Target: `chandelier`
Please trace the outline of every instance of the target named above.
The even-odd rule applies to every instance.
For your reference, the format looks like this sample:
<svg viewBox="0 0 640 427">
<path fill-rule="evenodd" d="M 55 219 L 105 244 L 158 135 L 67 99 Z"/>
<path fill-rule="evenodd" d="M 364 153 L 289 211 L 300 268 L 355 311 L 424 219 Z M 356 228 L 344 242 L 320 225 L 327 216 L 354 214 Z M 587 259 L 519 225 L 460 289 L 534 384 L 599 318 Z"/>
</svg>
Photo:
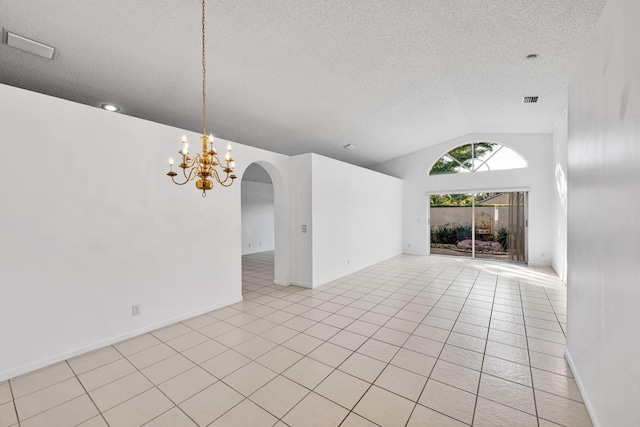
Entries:
<svg viewBox="0 0 640 427">
<path fill-rule="evenodd" d="M 167 174 L 176 185 L 183 185 L 198 178 L 195 183 L 197 188 L 202 191 L 202 197 L 206 197 L 206 191 L 212 189 L 214 184 L 211 178 L 215 179 L 219 184 L 225 187 L 229 187 L 233 182 L 236 177 L 233 173 L 235 166 L 235 162 L 231 155 L 231 144 L 227 144 L 227 151 L 225 156 L 224 165 L 218 158 L 216 149 L 214 147 L 214 138 L 212 134 L 207 135 L 206 120 L 206 65 L 205 42 L 205 0 L 202 0 L 202 99 L 203 121 L 203 133 L 201 137 L 202 145 L 202 152 L 196 154 L 192 157 L 189 156 L 189 145 L 186 135 L 182 135 L 182 149 L 178 152 L 182 156 L 182 160 L 178 167 L 182 169 L 184 180 L 183 182 L 176 181 L 177 173 L 173 171 L 174 161 L 172 157 L 169 160 L 170 170 Z M 220 176 L 224 172 L 224 179 Z M 208 149 L 207 143 L 211 144 Z M 217 171 L 219 166 L 221 171 Z"/>
</svg>

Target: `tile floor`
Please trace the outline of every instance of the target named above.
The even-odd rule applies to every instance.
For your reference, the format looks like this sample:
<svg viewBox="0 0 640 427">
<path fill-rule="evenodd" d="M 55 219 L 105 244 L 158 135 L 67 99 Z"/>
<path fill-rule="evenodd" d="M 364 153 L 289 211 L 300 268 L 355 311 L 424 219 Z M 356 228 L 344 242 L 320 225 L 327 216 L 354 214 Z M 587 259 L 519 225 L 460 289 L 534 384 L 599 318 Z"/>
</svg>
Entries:
<svg viewBox="0 0 640 427">
<path fill-rule="evenodd" d="M 563 357 L 565 338 L 565 288 L 550 270 L 443 257 L 399 256 L 316 289 L 273 286 L 273 252 L 246 256 L 243 262 L 244 302 L 196 317 L 8 381 L 0 383 L 0 426 L 169 426 L 290 427 L 425 426 L 591 426 L 579 390 Z"/>
</svg>

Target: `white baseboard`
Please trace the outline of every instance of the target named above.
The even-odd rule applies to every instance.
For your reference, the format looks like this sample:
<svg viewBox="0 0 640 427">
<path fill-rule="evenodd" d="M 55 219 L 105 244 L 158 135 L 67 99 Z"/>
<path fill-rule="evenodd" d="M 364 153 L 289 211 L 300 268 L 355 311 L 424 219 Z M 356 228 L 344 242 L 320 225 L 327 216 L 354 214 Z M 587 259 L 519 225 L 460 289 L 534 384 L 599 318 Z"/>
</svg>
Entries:
<svg viewBox="0 0 640 427">
<path fill-rule="evenodd" d="M 594 427 L 601 427 L 601 426 L 595 412 L 595 408 L 593 408 L 588 395 L 584 387 L 579 374 L 576 368 L 572 358 L 568 349 L 565 346 L 565 358 L 571 370 L 578 387 L 581 394 L 588 413 L 591 419 L 592 423 Z"/>
<path fill-rule="evenodd" d="M 291 285 L 293 285 L 306 288 L 313 289 L 314 287 L 313 285 L 301 283 L 293 281 L 292 283 L 291 281 Z"/>
<path fill-rule="evenodd" d="M 553 267 L 551 263 L 537 262 L 528 262 L 526 265 L 537 267 L 549 268 L 553 269 Z M 555 270 L 554 271 L 555 273 Z M 557 275 L 557 272 L 556 273 Z"/>
<path fill-rule="evenodd" d="M 291 283 L 276 281 L 278 280 L 274 280 L 273 284 L 274 283 L 276 285 L 286 287 L 286 286 L 290 286 L 291 284 Z"/>
<path fill-rule="evenodd" d="M 242 296 L 201 309 L 163 321 L 130 331 L 102 340 L 62 353 L 31 363 L 7 370 L 0 373 L 0 382 L 41 369 L 59 362 L 102 348 L 145 333 L 154 330 L 221 308 L 234 304 L 243 300 Z"/>
</svg>

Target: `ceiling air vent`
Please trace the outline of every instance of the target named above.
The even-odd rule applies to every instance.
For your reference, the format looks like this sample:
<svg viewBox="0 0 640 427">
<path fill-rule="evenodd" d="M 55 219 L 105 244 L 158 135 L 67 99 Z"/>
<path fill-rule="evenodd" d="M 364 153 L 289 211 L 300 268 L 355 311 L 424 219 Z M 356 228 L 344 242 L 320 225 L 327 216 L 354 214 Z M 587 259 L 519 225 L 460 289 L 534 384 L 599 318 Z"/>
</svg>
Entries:
<svg viewBox="0 0 640 427">
<path fill-rule="evenodd" d="M 525 103 L 537 103 L 539 98 L 538 96 L 524 96 L 522 102 Z"/>
<path fill-rule="evenodd" d="M 7 31 L 7 45 L 32 54 L 48 59 L 53 59 L 55 48 L 13 33 Z"/>
</svg>

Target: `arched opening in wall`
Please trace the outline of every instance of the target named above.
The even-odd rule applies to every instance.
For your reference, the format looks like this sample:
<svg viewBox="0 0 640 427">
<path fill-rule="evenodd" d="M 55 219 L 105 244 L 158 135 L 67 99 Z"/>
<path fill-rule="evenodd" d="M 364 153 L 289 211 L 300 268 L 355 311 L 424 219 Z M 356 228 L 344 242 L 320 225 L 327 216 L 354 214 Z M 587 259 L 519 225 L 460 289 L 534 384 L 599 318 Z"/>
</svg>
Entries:
<svg viewBox="0 0 640 427">
<path fill-rule="evenodd" d="M 274 185 L 270 175 L 265 168 L 256 163 L 251 163 L 244 172 L 241 183 L 242 261 L 242 291 L 243 295 L 274 284 L 275 276 L 275 208 Z"/>
</svg>

